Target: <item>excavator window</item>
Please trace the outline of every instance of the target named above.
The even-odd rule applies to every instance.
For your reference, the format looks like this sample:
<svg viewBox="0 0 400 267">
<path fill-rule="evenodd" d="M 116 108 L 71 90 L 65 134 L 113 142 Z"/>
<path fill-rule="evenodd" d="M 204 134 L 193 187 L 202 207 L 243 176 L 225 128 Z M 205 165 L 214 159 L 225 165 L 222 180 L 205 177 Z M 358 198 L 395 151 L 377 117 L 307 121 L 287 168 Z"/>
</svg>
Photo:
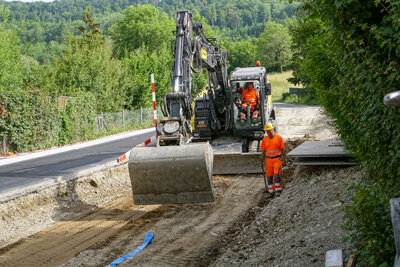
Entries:
<svg viewBox="0 0 400 267">
<path fill-rule="evenodd" d="M 235 105 L 234 106 L 234 116 L 236 120 L 240 121 L 244 119 L 243 116 L 245 117 L 258 118 L 259 115 L 257 115 L 253 116 L 256 111 L 256 115 L 257 114 L 259 113 L 260 101 L 260 82 L 256 80 L 250 80 L 246 81 L 237 81 L 232 83 L 232 93 Z M 258 98 L 255 104 L 250 104 L 251 108 L 251 111 L 249 115 L 243 114 L 241 114 L 245 112 L 244 110 L 248 105 L 249 107 L 249 103 L 242 103 L 242 97 L 248 82 L 252 82 L 255 89 L 258 93 Z"/>
</svg>

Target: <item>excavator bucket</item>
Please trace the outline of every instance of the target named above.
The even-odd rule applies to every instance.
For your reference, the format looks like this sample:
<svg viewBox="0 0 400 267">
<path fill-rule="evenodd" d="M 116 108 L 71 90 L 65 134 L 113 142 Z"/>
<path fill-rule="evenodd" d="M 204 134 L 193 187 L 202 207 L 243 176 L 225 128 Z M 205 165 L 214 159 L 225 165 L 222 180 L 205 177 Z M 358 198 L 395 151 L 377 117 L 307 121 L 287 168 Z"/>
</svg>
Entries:
<svg viewBox="0 0 400 267">
<path fill-rule="evenodd" d="M 147 147 L 135 147 L 130 151 L 129 164 L 129 170 L 132 187 L 134 203 L 138 205 L 165 204 L 193 203 L 206 202 L 214 202 L 214 197 L 212 187 L 213 159 L 212 149 L 208 142 L 200 144 L 192 144 L 177 146 Z"/>
<path fill-rule="evenodd" d="M 255 174 L 262 173 L 261 165 L 260 164 L 261 152 L 254 152 L 242 153 L 242 146 L 241 142 L 232 137 L 225 137 L 214 141 L 212 146 L 213 150 L 214 163 L 213 168 L 213 175 L 236 174 Z"/>
<path fill-rule="evenodd" d="M 235 174 L 257 174 L 262 173 L 260 162 L 261 152 L 251 152 L 247 153 L 233 152 L 218 152 L 214 151 L 214 160 L 213 173 L 214 175 Z"/>
</svg>

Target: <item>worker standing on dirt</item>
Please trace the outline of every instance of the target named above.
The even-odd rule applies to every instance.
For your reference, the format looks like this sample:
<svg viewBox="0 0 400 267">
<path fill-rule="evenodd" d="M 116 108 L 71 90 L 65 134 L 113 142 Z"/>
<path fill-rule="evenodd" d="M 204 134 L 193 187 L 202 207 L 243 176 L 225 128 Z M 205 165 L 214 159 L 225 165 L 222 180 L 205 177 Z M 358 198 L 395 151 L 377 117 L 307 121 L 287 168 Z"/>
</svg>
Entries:
<svg viewBox="0 0 400 267">
<path fill-rule="evenodd" d="M 258 116 L 259 110 L 258 112 L 259 106 L 259 95 L 257 91 L 255 90 L 253 82 L 247 82 L 244 91 L 242 92 L 241 103 L 241 112 L 240 117 L 241 115 L 241 120 L 246 120 L 246 112 L 248 107 L 250 108 L 252 115 L 251 119 L 256 119 Z"/>
<path fill-rule="evenodd" d="M 268 197 L 272 198 L 272 197 L 280 195 L 282 191 L 282 187 L 280 183 L 281 173 L 281 167 L 286 165 L 286 156 L 284 150 L 284 145 L 283 138 L 279 135 L 275 133 L 274 127 L 271 123 L 267 123 L 264 128 L 267 134 L 263 139 L 261 143 L 260 149 L 262 150 L 261 163 L 261 167 L 263 170 L 264 174 L 266 174 L 268 186 Z M 265 164 L 265 170 L 264 167 L 264 162 Z"/>
</svg>

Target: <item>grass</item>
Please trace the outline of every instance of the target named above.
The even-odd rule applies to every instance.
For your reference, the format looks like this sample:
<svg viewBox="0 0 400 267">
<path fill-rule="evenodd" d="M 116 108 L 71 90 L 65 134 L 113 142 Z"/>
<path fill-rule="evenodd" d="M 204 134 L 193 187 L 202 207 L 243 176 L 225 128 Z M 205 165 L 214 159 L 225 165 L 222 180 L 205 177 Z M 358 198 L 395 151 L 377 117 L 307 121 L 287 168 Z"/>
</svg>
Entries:
<svg viewBox="0 0 400 267">
<path fill-rule="evenodd" d="M 292 77 L 292 71 L 285 71 L 287 72 L 277 73 L 271 73 L 267 75 L 267 79 L 270 84 L 271 82 L 272 94 L 272 100 L 274 101 L 278 101 L 282 100 L 282 94 L 284 93 L 288 93 L 290 87 L 299 87 L 292 84 L 287 81 L 288 78 Z"/>
</svg>

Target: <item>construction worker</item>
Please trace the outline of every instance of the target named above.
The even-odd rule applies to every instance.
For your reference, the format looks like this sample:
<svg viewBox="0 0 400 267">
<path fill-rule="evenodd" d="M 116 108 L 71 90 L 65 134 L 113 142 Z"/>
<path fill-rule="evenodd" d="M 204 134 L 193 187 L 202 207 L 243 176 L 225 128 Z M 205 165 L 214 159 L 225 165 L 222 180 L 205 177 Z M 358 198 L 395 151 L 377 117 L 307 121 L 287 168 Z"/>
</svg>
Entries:
<svg viewBox="0 0 400 267">
<path fill-rule="evenodd" d="M 284 150 L 284 145 L 283 138 L 279 135 L 275 133 L 274 126 L 270 123 L 266 123 L 264 129 L 267 134 L 263 139 L 261 143 L 260 149 L 262 150 L 261 162 L 261 166 L 263 170 L 266 174 L 268 187 L 268 197 L 271 198 L 275 196 L 279 196 L 282 191 L 282 187 L 280 183 L 281 167 L 286 165 L 286 156 Z M 264 162 L 265 164 L 265 170 L 264 167 Z"/>
<path fill-rule="evenodd" d="M 240 116 L 241 120 L 246 120 L 247 108 L 249 107 L 251 110 L 252 115 L 251 119 L 256 119 L 258 116 L 259 110 L 258 112 L 259 106 L 259 95 L 257 91 L 255 90 L 253 82 L 247 82 L 245 86 L 245 88 L 242 93 L 241 102 L 241 111 Z"/>
</svg>

